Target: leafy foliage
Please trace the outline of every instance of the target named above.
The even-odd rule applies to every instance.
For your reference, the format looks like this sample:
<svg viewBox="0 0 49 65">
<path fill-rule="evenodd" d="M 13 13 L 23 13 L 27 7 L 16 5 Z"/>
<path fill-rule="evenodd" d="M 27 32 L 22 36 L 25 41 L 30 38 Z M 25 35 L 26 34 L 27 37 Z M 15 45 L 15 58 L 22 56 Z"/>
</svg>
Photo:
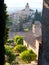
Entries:
<svg viewBox="0 0 49 65">
<path fill-rule="evenodd" d="M 8 15 L 6 9 L 7 7 L 5 3 L 3 6 L 4 10 L 4 14 L 3 17 L 4 15 L 4 20 L 3 25 L 4 29 L 3 27 L 5 33 L 4 34 L 4 43 L 6 43 L 8 36 L 8 32 L 9 28 L 6 27 L 6 22 L 8 19 Z"/>
<path fill-rule="evenodd" d="M 7 7 L 5 3 L 4 4 L 4 18 L 6 22 L 8 18 L 8 15 L 6 9 Z"/>
<path fill-rule="evenodd" d="M 7 61 L 4 65 L 10 65 Z"/>
<path fill-rule="evenodd" d="M 11 21 L 7 20 L 6 24 L 7 25 L 5 26 L 10 28 L 11 27 L 13 23 Z"/>
<path fill-rule="evenodd" d="M 18 45 L 16 46 L 15 46 L 13 50 L 19 53 L 23 52 L 23 51 L 27 50 L 27 47 L 23 45 Z"/>
<path fill-rule="evenodd" d="M 31 50 L 27 50 L 23 51 L 20 55 L 20 60 L 25 61 L 23 62 L 29 63 L 34 60 L 36 60 L 37 55 Z"/>
<path fill-rule="evenodd" d="M 10 46 L 4 45 L 5 49 L 5 54 L 9 57 L 8 60 L 9 63 L 13 63 L 12 62 L 16 57 L 12 51 Z"/>
<path fill-rule="evenodd" d="M 40 21 L 41 22 L 42 21 L 42 17 L 40 13 L 39 14 L 38 10 L 36 10 L 35 15 L 33 21 L 34 24 L 34 21 Z"/>
<path fill-rule="evenodd" d="M 15 41 L 12 39 L 7 39 L 7 43 L 11 43 Z"/>
<path fill-rule="evenodd" d="M 4 42 L 5 44 L 7 42 L 8 36 L 9 28 L 6 27 L 5 30 Z"/>
<path fill-rule="evenodd" d="M 23 44 L 23 37 L 21 36 L 17 36 L 17 34 L 14 38 L 14 42 L 15 41 L 17 45 L 22 44 Z"/>
</svg>

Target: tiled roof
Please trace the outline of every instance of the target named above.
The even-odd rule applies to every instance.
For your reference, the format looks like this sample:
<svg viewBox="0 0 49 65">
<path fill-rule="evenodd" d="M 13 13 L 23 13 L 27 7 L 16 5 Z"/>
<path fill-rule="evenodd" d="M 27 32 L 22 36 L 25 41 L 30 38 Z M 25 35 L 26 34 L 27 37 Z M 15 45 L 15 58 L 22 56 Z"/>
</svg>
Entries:
<svg viewBox="0 0 49 65">
<path fill-rule="evenodd" d="M 29 9 L 29 11 L 34 11 L 31 9 Z M 23 11 L 25 11 L 25 9 L 20 10 Z"/>
<path fill-rule="evenodd" d="M 24 39 L 27 43 L 28 44 L 32 46 L 33 47 L 35 47 L 35 37 L 34 37 L 32 32 L 31 31 L 29 32 L 19 32 L 15 34 L 17 35 L 24 36 Z"/>
<path fill-rule="evenodd" d="M 26 41 L 28 45 L 33 46 L 31 47 L 35 48 L 35 39 L 37 39 L 38 40 L 42 38 L 38 37 L 40 38 L 35 38 L 32 31 L 28 32 L 17 32 L 14 34 L 13 32 L 13 36 L 10 37 L 14 37 L 14 35 L 18 35 L 23 36 L 25 41 Z M 11 34 L 12 34 L 12 33 L 11 32 Z M 9 36 L 10 36 L 10 35 L 9 34 Z"/>
</svg>

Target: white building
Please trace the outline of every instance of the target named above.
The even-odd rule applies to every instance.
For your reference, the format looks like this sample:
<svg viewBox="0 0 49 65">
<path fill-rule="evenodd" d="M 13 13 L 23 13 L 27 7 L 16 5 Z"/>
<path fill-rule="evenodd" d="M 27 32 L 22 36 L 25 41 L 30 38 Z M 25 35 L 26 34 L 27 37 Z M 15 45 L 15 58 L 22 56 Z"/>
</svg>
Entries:
<svg viewBox="0 0 49 65">
<path fill-rule="evenodd" d="M 18 12 L 19 16 L 23 18 L 26 18 L 24 17 L 29 16 L 34 15 L 34 11 L 31 9 L 30 8 L 28 2 L 25 7 L 25 8 Z"/>
</svg>

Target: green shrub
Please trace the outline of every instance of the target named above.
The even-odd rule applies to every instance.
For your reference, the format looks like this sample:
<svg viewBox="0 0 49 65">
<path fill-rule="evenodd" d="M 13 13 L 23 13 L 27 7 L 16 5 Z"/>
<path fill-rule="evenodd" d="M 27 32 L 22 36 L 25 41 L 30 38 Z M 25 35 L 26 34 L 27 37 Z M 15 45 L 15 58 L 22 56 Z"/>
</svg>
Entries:
<svg viewBox="0 0 49 65">
<path fill-rule="evenodd" d="M 14 40 L 18 46 L 18 44 L 23 44 L 23 37 L 21 36 L 17 36 L 17 34 L 14 38 Z"/>
<path fill-rule="evenodd" d="M 7 61 L 4 65 L 10 65 Z"/>
<path fill-rule="evenodd" d="M 8 38 L 7 43 L 13 43 L 14 42 L 13 39 L 9 39 Z"/>
<path fill-rule="evenodd" d="M 13 60 L 12 65 L 19 65 L 19 62 L 18 61 L 14 61 Z"/>
<path fill-rule="evenodd" d="M 27 63 L 31 63 L 31 61 L 36 60 L 37 55 L 31 50 L 25 50 L 27 51 L 23 51 L 20 55 L 20 60 L 21 60 Z"/>
<path fill-rule="evenodd" d="M 8 62 L 11 63 L 12 63 L 13 59 L 14 61 L 16 57 L 12 51 L 10 46 L 5 45 L 4 48 L 5 46 L 5 55 L 9 56 L 8 57 Z"/>
<path fill-rule="evenodd" d="M 5 30 L 4 42 L 5 44 L 7 42 L 9 30 L 9 27 L 6 27 Z"/>
<path fill-rule="evenodd" d="M 16 46 L 15 46 L 13 50 L 19 53 L 24 52 L 22 51 L 27 50 L 27 47 L 23 45 L 18 45 Z"/>
</svg>

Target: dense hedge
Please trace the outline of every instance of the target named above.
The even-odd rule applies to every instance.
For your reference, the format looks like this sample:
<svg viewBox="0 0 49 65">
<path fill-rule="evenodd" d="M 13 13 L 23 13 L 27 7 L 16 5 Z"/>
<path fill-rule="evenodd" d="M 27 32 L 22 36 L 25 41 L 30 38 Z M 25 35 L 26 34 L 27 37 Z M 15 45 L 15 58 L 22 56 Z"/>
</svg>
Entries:
<svg viewBox="0 0 49 65">
<path fill-rule="evenodd" d="M 18 46 L 18 44 L 23 44 L 23 37 L 21 36 L 16 35 L 15 37 L 14 35 L 14 40 Z"/>
<path fill-rule="evenodd" d="M 11 63 L 12 63 L 13 59 L 14 61 L 16 57 L 12 51 L 10 46 L 4 45 L 5 49 L 5 56 L 6 54 L 8 58 L 8 62 Z"/>
<path fill-rule="evenodd" d="M 15 46 L 13 50 L 19 53 L 24 52 L 22 51 L 27 50 L 27 47 L 23 45 L 18 45 L 16 46 Z"/>
<path fill-rule="evenodd" d="M 11 44 L 12 43 L 15 41 L 12 39 L 7 39 L 7 43 Z"/>
<path fill-rule="evenodd" d="M 36 60 L 37 55 L 31 50 L 25 50 L 27 51 L 23 51 L 20 55 L 20 60 L 21 60 L 27 63 L 31 63 L 31 61 Z"/>
</svg>

